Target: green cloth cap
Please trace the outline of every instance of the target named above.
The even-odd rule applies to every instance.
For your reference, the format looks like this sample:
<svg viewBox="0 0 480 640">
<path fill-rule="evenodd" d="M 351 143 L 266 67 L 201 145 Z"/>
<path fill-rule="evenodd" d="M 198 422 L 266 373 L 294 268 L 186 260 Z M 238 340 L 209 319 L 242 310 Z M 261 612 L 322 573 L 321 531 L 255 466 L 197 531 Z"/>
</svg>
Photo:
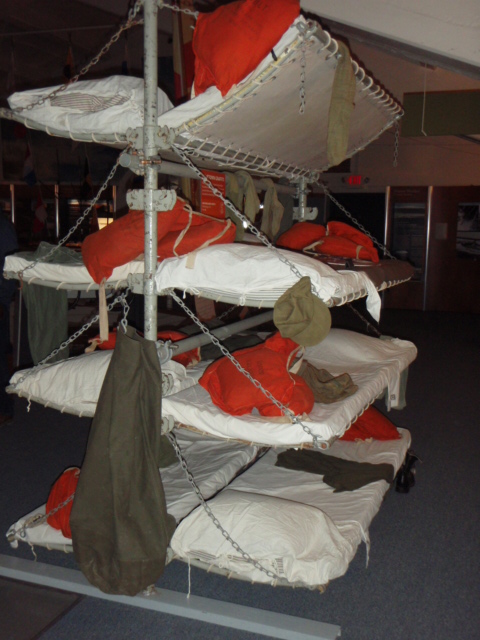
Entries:
<svg viewBox="0 0 480 640">
<path fill-rule="evenodd" d="M 331 317 L 330 310 L 322 300 L 312 292 L 310 277 L 304 276 L 275 302 L 273 320 L 282 337 L 291 339 L 301 346 L 313 346 L 321 342 L 329 333 L 331 326 Z"/>
</svg>

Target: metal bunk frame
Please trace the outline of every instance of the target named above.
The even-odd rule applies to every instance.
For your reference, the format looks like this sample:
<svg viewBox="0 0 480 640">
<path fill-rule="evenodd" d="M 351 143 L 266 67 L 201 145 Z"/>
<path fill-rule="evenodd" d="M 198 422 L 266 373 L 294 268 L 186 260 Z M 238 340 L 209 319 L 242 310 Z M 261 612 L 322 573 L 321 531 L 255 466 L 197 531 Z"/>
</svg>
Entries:
<svg viewBox="0 0 480 640">
<path fill-rule="evenodd" d="M 334 640 L 340 636 L 340 628 L 337 626 L 200 597 L 180 594 L 162 589 L 157 589 L 151 594 L 143 594 L 133 597 L 107 595 L 89 584 L 80 571 L 59 568 L 48 565 L 0 555 L 0 575 L 5 577 L 69 591 L 103 599 L 228 627 L 288 640 Z M 157 55 L 157 25 L 159 0 L 143 0 L 144 18 L 144 62 L 145 96 L 143 138 L 144 172 L 143 207 L 145 214 L 145 266 L 143 282 L 145 322 L 144 331 L 146 339 L 156 341 L 157 335 L 157 295 L 154 288 L 154 277 L 157 264 L 156 240 L 157 236 L 157 221 L 155 197 L 158 192 L 158 152 Z M 261 314 L 256 324 L 265 320 L 265 314 Z"/>
<path fill-rule="evenodd" d="M 134 598 L 107 595 L 88 584 L 79 571 L 67 570 L 0 555 L 0 575 L 122 603 L 195 619 L 206 622 L 263 634 L 272 637 L 298 640 L 317 639 L 333 640 L 340 636 L 340 627 L 323 623 L 231 604 L 194 596 L 186 596 L 161 589 L 150 595 L 139 595 Z M 157 336 L 157 295 L 154 284 L 154 279 L 157 262 L 156 240 L 157 236 L 158 178 L 161 162 L 158 156 L 159 140 L 162 136 L 158 126 L 157 81 L 158 74 L 157 63 L 157 23 L 159 6 L 163 6 L 162 0 L 143 0 L 144 22 L 144 119 L 142 149 L 143 155 L 144 189 L 137 194 L 145 214 L 145 240 L 144 247 L 145 265 L 143 284 L 145 322 L 144 333 L 146 339 L 155 341 Z M 304 193 L 304 179 L 315 180 L 318 176 L 293 167 L 278 166 L 274 163 L 261 169 L 257 165 L 257 172 L 266 175 L 288 175 L 300 182 L 300 191 Z M 401 114 L 401 108 L 379 86 L 374 93 L 375 99 L 387 105 L 397 119 Z M 95 136 L 95 142 L 124 146 L 129 141 L 123 136 Z M 189 141 L 196 140 L 188 122 L 182 129 L 181 134 Z M 366 80 L 365 90 L 369 90 L 374 82 L 364 74 L 360 81 Z M 162 171 L 175 173 L 175 166 L 167 161 Z M 217 113 L 210 112 L 201 117 L 206 121 L 217 118 Z M 15 115 L 2 109 L 2 116 L 15 119 Z M 55 129 L 47 128 L 47 134 L 60 135 Z M 34 128 L 39 128 L 27 119 L 23 118 L 25 124 Z M 225 110 L 236 108 L 234 99 L 231 104 L 227 104 Z M 228 148 L 221 151 L 221 157 L 228 158 Z M 266 73 L 259 81 L 268 80 L 270 76 Z M 258 322 L 264 322 L 264 314 L 260 314 Z M 354 65 L 356 75 L 359 71 L 358 65 Z M 305 206 L 305 199 L 301 198 L 301 206 Z M 193 150 L 192 156 L 202 155 Z M 200 147 L 208 143 L 200 141 Z M 321 42 L 328 48 L 330 43 Z M 163 148 L 170 148 L 168 142 Z"/>
</svg>

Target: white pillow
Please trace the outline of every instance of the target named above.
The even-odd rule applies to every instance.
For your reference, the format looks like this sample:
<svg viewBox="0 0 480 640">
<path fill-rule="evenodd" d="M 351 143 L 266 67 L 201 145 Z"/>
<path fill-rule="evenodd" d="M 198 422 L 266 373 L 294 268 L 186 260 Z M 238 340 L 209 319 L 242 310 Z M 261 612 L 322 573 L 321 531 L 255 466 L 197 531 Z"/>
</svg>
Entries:
<svg viewBox="0 0 480 640">
<path fill-rule="evenodd" d="M 26 109 L 30 105 L 47 96 L 58 88 L 57 86 L 14 93 L 7 99 L 11 109 L 19 110 L 20 115 L 27 117 L 44 126 L 75 134 L 84 134 L 99 133 L 104 134 L 125 133 L 127 129 L 143 126 L 144 90 L 144 79 L 125 76 L 112 76 L 103 79 L 79 81 L 70 85 L 51 99 L 47 98 L 43 104 Z M 158 111 L 159 115 L 174 107 L 164 92 L 158 88 Z"/>
<path fill-rule="evenodd" d="M 354 553 L 352 545 L 342 535 L 331 519 L 321 510 L 311 506 L 275 497 L 229 489 L 225 489 L 208 502 L 214 514 L 233 539 L 245 551 L 263 566 L 287 582 L 315 586 L 326 584 L 330 580 L 344 574 Z M 195 559 L 235 572 L 251 580 L 262 582 L 273 582 L 273 579 L 244 559 L 223 536 L 201 505 L 179 524 L 169 545 L 178 557 Z"/>
<path fill-rule="evenodd" d="M 28 370 L 18 371 L 12 377 L 7 391 L 40 403 L 47 406 L 51 406 L 80 416 L 91 417 L 95 414 L 98 398 L 111 358 L 113 351 L 109 350 L 99 350 L 92 353 L 80 355 L 55 363 L 45 365 L 26 377 L 23 381 L 19 382 Z M 161 366 L 162 373 L 168 375 L 170 384 L 169 394 L 173 394 L 194 385 L 202 374 L 206 363 L 188 370 L 178 362 L 170 361 Z"/>
</svg>

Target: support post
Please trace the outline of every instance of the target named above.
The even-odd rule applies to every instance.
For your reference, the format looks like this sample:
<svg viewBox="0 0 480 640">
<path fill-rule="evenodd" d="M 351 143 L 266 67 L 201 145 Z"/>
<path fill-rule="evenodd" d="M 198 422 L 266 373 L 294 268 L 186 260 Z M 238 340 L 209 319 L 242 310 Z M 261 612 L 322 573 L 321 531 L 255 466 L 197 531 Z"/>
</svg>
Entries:
<svg viewBox="0 0 480 640">
<path fill-rule="evenodd" d="M 55 206 L 55 236 L 57 243 L 60 238 L 60 211 L 59 188 L 59 184 L 55 184 L 54 188 Z"/>
<path fill-rule="evenodd" d="M 153 205 L 153 199 L 154 193 L 158 186 L 158 174 L 154 164 L 147 163 L 157 154 L 156 142 L 158 122 L 158 60 L 157 56 L 158 42 L 158 28 L 157 24 L 158 8 L 156 0 L 144 0 L 144 76 L 145 80 L 144 97 L 144 120 L 143 145 L 145 165 L 144 180 L 144 201 L 145 235 L 144 258 L 145 263 L 144 280 L 144 335 L 149 340 L 156 340 L 157 332 L 157 297 L 154 290 L 154 279 L 157 263 L 157 215 Z"/>
</svg>

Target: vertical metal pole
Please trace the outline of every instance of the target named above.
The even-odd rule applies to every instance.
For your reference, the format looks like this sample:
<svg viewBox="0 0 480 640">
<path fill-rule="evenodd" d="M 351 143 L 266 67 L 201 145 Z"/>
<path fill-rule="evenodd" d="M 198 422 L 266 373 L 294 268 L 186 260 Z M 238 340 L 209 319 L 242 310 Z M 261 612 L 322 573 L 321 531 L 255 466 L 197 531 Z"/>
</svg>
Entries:
<svg viewBox="0 0 480 640">
<path fill-rule="evenodd" d="M 11 221 L 15 226 L 15 186 L 14 184 L 10 184 L 10 194 L 11 214 Z"/>
<path fill-rule="evenodd" d="M 427 308 L 428 282 L 429 257 L 430 251 L 431 222 L 432 212 L 432 208 L 433 186 L 429 186 L 428 189 L 427 211 L 426 238 L 426 244 L 424 268 L 423 297 L 423 306 L 422 310 L 426 312 Z"/>
<path fill-rule="evenodd" d="M 16 344 L 17 342 L 16 361 L 16 368 L 20 367 L 20 354 L 21 344 L 22 322 L 22 302 L 23 298 L 22 294 L 22 290 L 20 287 L 18 294 L 18 310 L 17 327 Z"/>
<path fill-rule="evenodd" d="M 55 236 L 57 240 L 60 238 L 60 214 L 59 191 L 59 185 L 55 184 L 54 188 L 55 206 Z"/>
<path fill-rule="evenodd" d="M 158 76 L 158 32 L 157 19 L 158 9 L 156 0 L 144 0 L 144 78 L 145 82 L 144 97 L 144 159 L 147 160 L 157 153 L 156 139 L 158 116 L 157 92 Z M 153 165 L 146 164 L 144 178 L 145 256 L 144 291 L 144 336 L 150 340 L 157 340 L 157 298 L 154 292 L 154 279 L 157 263 L 157 216 L 153 206 L 154 191 L 158 188 L 158 173 Z"/>
<path fill-rule="evenodd" d="M 391 187 L 387 185 L 385 195 L 385 215 L 384 238 L 384 246 L 391 251 L 392 247 L 390 246 L 391 238 L 391 215 L 390 211 L 391 203 Z"/>
<path fill-rule="evenodd" d="M 299 217 L 300 221 L 304 220 L 305 218 L 307 202 L 307 188 L 306 181 L 304 177 L 299 179 L 298 186 L 298 209 Z"/>
</svg>

